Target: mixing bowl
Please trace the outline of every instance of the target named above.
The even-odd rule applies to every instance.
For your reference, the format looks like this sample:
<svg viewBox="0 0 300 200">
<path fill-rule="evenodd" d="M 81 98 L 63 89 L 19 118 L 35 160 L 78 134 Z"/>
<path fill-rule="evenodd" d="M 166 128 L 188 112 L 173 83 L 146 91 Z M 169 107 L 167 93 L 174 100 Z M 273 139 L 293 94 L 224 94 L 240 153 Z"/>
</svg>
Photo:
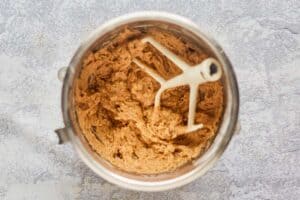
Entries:
<svg viewBox="0 0 300 200">
<path fill-rule="evenodd" d="M 217 161 L 228 145 L 233 136 L 238 130 L 238 123 L 239 97 L 237 82 L 232 66 L 229 60 L 222 49 L 209 35 L 205 35 L 194 23 L 180 16 L 168 13 L 167 12 L 141 12 L 129 14 L 119 17 L 109 21 L 95 30 L 91 35 L 84 40 L 77 50 L 68 67 L 64 68 L 59 71 L 59 77 L 63 78 L 62 99 L 62 110 L 65 127 L 56 130 L 60 144 L 70 142 L 86 165 L 101 177 L 110 182 L 125 188 L 142 191 L 160 191 L 175 188 L 191 182 L 205 173 Z M 74 81 L 81 69 L 83 60 L 88 52 L 99 49 L 103 43 L 118 33 L 123 27 L 148 27 L 154 26 L 181 34 L 191 38 L 199 46 L 207 52 L 213 57 L 218 60 L 222 67 L 223 74 L 222 81 L 224 86 L 225 104 L 223 116 L 216 137 L 208 150 L 198 158 L 172 172 L 153 175 L 144 175 L 125 172 L 115 167 L 108 162 L 97 155 L 90 147 L 83 137 L 75 115 L 73 97 Z"/>
</svg>

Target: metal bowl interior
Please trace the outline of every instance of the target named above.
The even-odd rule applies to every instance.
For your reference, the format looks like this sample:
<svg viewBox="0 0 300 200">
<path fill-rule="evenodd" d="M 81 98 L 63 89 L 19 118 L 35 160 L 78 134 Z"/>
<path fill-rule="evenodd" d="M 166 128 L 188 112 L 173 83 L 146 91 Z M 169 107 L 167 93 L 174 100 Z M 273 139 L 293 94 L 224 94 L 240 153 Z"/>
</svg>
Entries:
<svg viewBox="0 0 300 200">
<path fill-rule="evenodd" d="M 181 186 L 192 181 L 205 173 L 220 156 L 226 148 L 234 133 L 238 116 L 239 100 L 238 89 L 235 74 L 229 61 L 220 46 L 214 41 L 200 31 L 195 24 L 186 19 L 173 14 L 158 12 L 142 12 L 127 15 L 117 18 L 101 26 L 83 42 L 76 52 L 69 65 L 64 81 L 62 96 L 62 104 L 63 116 L 68 136 L 83 161 L 96 173 L 108 181 L 117 185 L 134 190 L 147 191 L 161 191 Z M 89 51 L 98 49 L 118 33 L 123 27 L 147 27 L 153 26 L 174 31 L 189 38 L 221 63 L 223 72 L 223 79 L 225 98 L 226 104 L 221 124 L 216 137 L 210 148 L 204 154 L 194 161 L 179 168 L 173 172 L 154 175 L 144 175 L 124 172 L 118 169 L 97 155 L 90 147 L 80 133 L 80 128 L 77 122 L 76 115 L 73 108 L 73 83 L 81 68 L 83 59 Z"/>
</svg>

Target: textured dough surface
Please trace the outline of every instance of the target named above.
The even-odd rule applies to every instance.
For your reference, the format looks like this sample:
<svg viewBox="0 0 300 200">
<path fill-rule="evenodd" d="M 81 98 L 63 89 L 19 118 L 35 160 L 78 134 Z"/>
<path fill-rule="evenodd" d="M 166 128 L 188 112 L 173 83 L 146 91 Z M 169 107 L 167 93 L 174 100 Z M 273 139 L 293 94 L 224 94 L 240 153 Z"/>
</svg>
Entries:
<svg viewBox="0 0 300 200">
<path fill-rule="evenodd" d="M 126 28 L 106 45 L 94 52 L 90 52 L 84 61 L 81 72 L 75 83 L 74 97 L 76 114 L 78 119 L 79 125 L 86 140 L 95 152 L 115 166 L 125 171 L 144 174 L 155 174 L 174 170 L 199 156 L 208 149 L 216 134 L 223 110 L 223 89 L 220 81 L 199 85 L 197 104 L 196 123 L 202 123 L 205 127 L 190 134 L 185 134 L 189 99 L 189 86 L 182 86 L 167 90 L 162 94 L 159 114 L 156 118 L 152 118 L 154 99 L 156 93 L 161 85 L 131 61 L 135 57 L 150 67 L 167 80 L 181 73 L 180 69 L 148 43 L 144 44 L 139 40 L 145 36 L 150 36 L 175 53 L 191 65 L 199 64 L 209 55 L 195 47 L 187 39 L 166 31 L 152 28 L 145 31 L 134 30 Z"/>
</svg>

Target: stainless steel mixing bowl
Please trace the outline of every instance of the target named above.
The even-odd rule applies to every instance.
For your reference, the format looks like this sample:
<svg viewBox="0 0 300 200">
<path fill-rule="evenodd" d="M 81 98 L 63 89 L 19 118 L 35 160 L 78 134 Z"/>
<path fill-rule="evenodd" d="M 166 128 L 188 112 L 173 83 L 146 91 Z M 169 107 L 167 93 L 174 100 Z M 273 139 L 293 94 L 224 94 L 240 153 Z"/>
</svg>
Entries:
<svg viewBox="0 0 300 200">
<path fill-rule="evenodd" d="M 189 183 L 204 174 L 217 161 L 228 145 L 232 137 L 237 130 L 238 124 L 239 96 L 236 78 L 231 64 L 221 47 L 212 39 L 207 35 L 203 34 L 195 24 L 185 18 L 172 14 L 161 12 L 139 12 L 121 16 L 106 23 L 95 30 L 79 47 L 66 70 L 63 81 L 62 98 L 62 110 L 65 128 L 55 130 L 59 137 L 61 143 L 70 142 L 78 153 L 81 159 L 98 175 L 110 182 L 125 188 L 142 191 L 160 191 L 175 188 Z M 191 38 L 221 63 L 223 72 L 223 76 L 222 80 L 224 85 L 225 100 L 226 102 L 222 119 L 217 135 L 210 148 L 201 156 L 197 159 L 173 172 L 154 175 L 142 175 L 124 172 L 118 169 L 94 153 L 80 133 L 73 107 L 73 82 L 81 68 L 83 59 L 90 50 L 95 50 L 101 46 L 103 42 L 126 26 L 132 27 L 151 26 L 157 26 L 183 34 Z M 62 76 L 64 70 L 60 70 L 59 76 Z"/>
</svg>

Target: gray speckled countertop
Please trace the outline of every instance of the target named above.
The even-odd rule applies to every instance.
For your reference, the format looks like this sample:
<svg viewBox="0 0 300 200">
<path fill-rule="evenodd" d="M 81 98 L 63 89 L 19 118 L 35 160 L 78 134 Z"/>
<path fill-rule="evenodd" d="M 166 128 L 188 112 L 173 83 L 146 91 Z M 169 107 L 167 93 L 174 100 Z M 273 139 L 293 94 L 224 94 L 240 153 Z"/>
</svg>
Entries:
<svg viewBox="0 0 300 200">
<path fill-rule="evenodd" d="M 53 199 L 109 199 L 148 200 L 171 199 L 181 200 L 216 199 L 281 199 L 298 200 L 300 196 L 300 45 L 300 0 L 285 1 L 279 0 L 245 0 L 193 1 L 184 0 L 156 1 L 145 0 L 135 1 L 124 0 L 120 1 L 54 0 L 36 0 L 24 1 L 0 0 L 0 199 L 24 199 L 28 200 Z M 57 72 L 60 67 L 67 65 L 81 40 L 102 23 L 116 16 L 130 12 L 149 9 L 169 11 L 188 17 L 198 24 L 204 31 L 211 33 L 223 47 L 234 65 L 238 78 L 241 97 L 240 118 L 243 130 L 233 140 L 219 162 L 208 173 L 191 184 L 175 190 L 157 193 L 148 193 L 129 191 L 110 184 L 98 177 L 80 161 L 70 145 L 57 145 L 57 139 L 52 130 L 63 126 L 60 108 L 60 98 L 61 84 L 57 79 Z"/>
</svg>

